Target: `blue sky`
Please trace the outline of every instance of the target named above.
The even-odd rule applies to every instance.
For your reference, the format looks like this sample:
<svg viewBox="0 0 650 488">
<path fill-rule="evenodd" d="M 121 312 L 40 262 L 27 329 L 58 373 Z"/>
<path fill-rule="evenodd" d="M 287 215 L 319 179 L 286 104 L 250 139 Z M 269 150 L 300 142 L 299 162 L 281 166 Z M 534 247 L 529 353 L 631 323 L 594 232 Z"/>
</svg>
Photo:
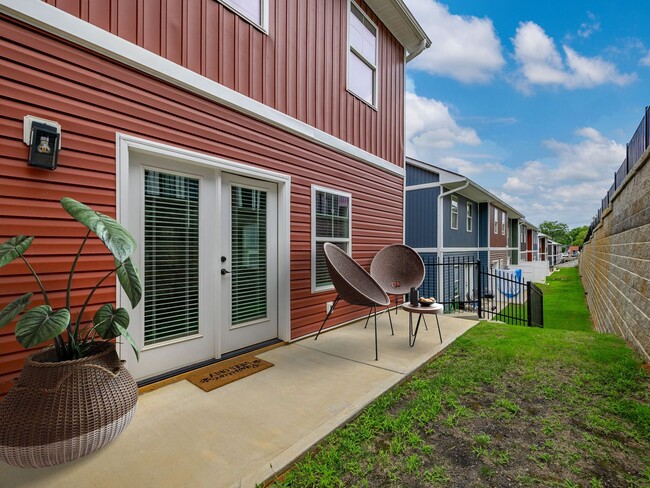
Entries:
<svg viewBox="0 0 650 488">
<path fill-rule="evenodd" d="M 625 158 L 625 145 L 632 136 L 650 102 L 648 83 L 650 76 L 650 12 L 644 1 L 592 1 L 456 0 L 444 3 L 431 0 L 404 0 L 431 39 L 433 45 L 407 66 L 406 109 L 407 155 L 462 173 L 505 200 L 526 215 L 527 220 L 537 224 L 544 220 L 558 220 L 572 227 L 589 224 L 613 179 L 613 174 Z"/>
</svg>

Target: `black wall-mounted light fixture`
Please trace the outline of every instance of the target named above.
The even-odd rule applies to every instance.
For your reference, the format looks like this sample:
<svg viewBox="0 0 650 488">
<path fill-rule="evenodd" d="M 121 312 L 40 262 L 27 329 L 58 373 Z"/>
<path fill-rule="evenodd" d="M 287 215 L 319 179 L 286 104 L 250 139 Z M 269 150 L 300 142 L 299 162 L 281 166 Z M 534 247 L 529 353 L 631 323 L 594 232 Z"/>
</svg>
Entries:
<svg viewBox="0 0 650 488">
<path fill-rule="evenodd" d="M 31 116 L 26 116 L 24 120 L 24 142 L 29 145 L 29 150 L 28 165 L 45 169 L 52 170 L 56 169 L 58 161 L 58 155 L 61 145 L 61 129 L 58 123 L 36 118 Z"/>
</svg>

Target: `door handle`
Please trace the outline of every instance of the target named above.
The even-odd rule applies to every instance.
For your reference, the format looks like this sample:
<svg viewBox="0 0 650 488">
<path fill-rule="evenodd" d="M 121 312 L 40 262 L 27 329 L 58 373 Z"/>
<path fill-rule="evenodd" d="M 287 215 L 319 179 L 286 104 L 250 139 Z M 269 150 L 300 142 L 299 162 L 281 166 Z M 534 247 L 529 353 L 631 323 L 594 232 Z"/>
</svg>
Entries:
<svg viewBox="0 0 650 488">
<path fill-rule="evenodd" d="M 222 268 L 221 271 L 221 275 L 225 275 L 231 273 L 230 271 L 229 271 L 224 268 Z"/>
</svg>

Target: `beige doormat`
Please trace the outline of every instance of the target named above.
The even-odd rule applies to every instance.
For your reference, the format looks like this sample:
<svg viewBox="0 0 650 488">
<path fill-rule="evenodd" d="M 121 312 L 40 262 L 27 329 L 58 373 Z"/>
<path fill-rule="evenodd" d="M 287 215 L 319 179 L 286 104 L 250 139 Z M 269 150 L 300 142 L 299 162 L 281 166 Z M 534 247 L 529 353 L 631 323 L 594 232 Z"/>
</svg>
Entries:
<svg viewBox="0 0 650 488">
<path fill-rule="evenodd" d="M 262 359 L 249 355 L 223 361 L 202 369 L 198 372 L 187 377 L 187 380 L 207 392 L 258 372 L 273 366 L 273 364 Z"/>
</svg>

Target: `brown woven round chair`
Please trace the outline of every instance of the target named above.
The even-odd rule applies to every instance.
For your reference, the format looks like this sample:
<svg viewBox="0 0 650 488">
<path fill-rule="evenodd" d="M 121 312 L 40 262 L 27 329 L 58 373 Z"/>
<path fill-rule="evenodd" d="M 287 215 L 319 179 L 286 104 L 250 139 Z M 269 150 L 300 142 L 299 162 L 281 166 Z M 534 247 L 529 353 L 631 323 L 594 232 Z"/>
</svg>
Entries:
<svg viewBox="0 0 650 488">
<path fill-rule="evenodd" d="M 399 297 L 409 293 L 411 288 L 419 288 L 423 282 L 425 277 L 425 267 L 422 259 L 416 251 L 408 246 L 401 244 L 394 244 L 385 247 L 378 252 L 373 259 L 370 268 L 370 274 L 380 285 L 387 294 L 396 296 L 396 306 L 399 305 Z"/>
<path fill-rule="evenodd" d="M 337 296 L 332 306 L 328 312 L 315 338 L 316 341 L 326 322 L 334 310 L 339 301 L 343 300 L 352 305 L 370 307 L 369 317 L 374 309 L 375 315 L 375 344 L 376 360 L 378 360 L 378 352 L 377 329 L 376 306 L 389 306 L 390 299 L 380 285 L 360 265 L 341 249 L 332 243 L 324 243 L 325 258 L 331 280 L 337 292 Z"/>
</svg>

